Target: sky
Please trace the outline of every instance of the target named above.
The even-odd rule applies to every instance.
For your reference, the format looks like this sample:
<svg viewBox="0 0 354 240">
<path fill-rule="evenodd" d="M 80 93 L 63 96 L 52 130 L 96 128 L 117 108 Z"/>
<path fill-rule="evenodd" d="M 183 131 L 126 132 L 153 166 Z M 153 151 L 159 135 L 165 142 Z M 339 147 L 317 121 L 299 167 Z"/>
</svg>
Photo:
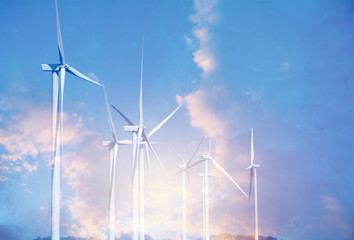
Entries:
<svg viewBox="0 0 354 240">
<path fill-rule="evenodd" d="M 174 176 L 178 171 L 176 153 L 188 160 L 203 136 L 214 136 L 212 152 L 215 158 L 246 191 L 249 186 L 249 172 L 245 169 L 250 163 L 251 128 L 254 129 L 255 162 L 260 164 L 258 171 L 259 234 L 290 240 L 317 239 L 349 240 L 354 238 L 354 124 L 354 80 L 354 2 L 341 0 L 334 1 L 326 0 L 251 0 L 178 0 L 124 1 L 102 0 L 59 0 L 59 11 L 64 50 L 67 63 L 93 79 L 105 84 L 109 102 L 126 114 L 134 122 L 138 122 L 138 104 L 142 40 L 144 37 L 144 59 L 143 88 L 144 124 L 148 132 L 177 107 L 180 102 L 184 104 L 169 121 L 150 139 L 156 143 L 155 149 L 168 172 L 167 176 L 152 156 L 152 181 L 146 176 L 145 213 L 145 232 L 155 239 L 181 239 L 182 204 L 181 175 Z M 51 73 L 41 71 L 41 63 L 58 63 L 54 0 L 0 0 L 0 239 L 31 239 L 50 236 L 51 173 L 50 168 L 51 114 Z M 109 150 L 102 146 L 102 141 L 111 139 L 102 88 L 95 86 L 67 74 L 64 95 L 64 141 L 61 178 L 61 236 L 108 238 L 108 190 Z M 213 167 L 210 171 L 219 177 L 210 180 L 210 233 L 254 234 L 254 199 L 249 202 L 233 184 Z M 131 148 L 122 146 L 118 152 L 116 203 L 116 236 L 130 232 L 130 194 Z M 198 174 L 204 170 L 201 165 L 190 170 L 191 186 L 187 193 L 187 230 L 190 240 L 202 236 L 203 216 L 202 178 Z M 119 139 L 130 139 L 131 135 L 123 130 L 125 123 L 113 109 L 112 114 Z M 208 142 L 204 141 L 194 161 L 207 152 Z M 218 112 L 215 106 L 221 98 Z"/>
</svg>

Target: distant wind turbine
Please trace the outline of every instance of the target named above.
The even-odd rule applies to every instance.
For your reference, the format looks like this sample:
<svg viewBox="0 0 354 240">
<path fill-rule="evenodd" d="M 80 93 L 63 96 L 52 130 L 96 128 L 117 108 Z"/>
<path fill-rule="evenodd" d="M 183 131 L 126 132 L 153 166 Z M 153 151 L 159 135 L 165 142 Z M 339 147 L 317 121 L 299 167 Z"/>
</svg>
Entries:
<svg viewBox="0 0 354 240">
<path fill-rule="evenodd" d="M 78 77 L 94 84 L 102 87 L 102 85 L 94 81 L 70 66 L 65 61 L 64 52 L 61 35 L 59 19 L 57 0 L 55 0 L 57 36 L 59 55 L 59 64 L 42 64 L 42 70 L 52 72 L 52 144 L 52 153 L 51 157 L 52 161 L 52 209 L 51 214 L 52 230 L 52 240 L 59 240 L 60 236 L 60 162 L 62 153 L 63 137 L 63 100 L 65 77 L 65 73 L 68 72 Z M 60 81 L 59 78 L 59 72 L 60 74 Z"/>
<path fill-rule="evenodd" d="M 103 146 L 105 146 L 109 147 L 110 158 L 109 179 L 109 222 L 110 220 L 109 229 L 109 240 L 115 240 L 115 191 L 116 171 L 116 167 L 118 148 L 119 145 L 127 145 L 131 144 L 131 140 L 123 140 L 119 141 L 117 140 L 117 136 L 110 111 L 105 88 L 104 86 L 104 92 L 106 107 L 110 129 L 113 139 L 112 141 L 103 141 Z"/>
<path fill-rule="evenodd" d="M 251 134 L 251 162 L 250 166 L 246 169 L 250 169 L 250 178 L 249 195 L 249 199 L 250 199 L 252 188 L 252 183 L 254 178 L 254 192 L 255 210 L 255 240 L 258 240 L 258 209 L 257 182 L 257 173 L 256 169 L 261 166 L 258 164 L 254 164 L 254 154 L 253 135 L 253 129 L 252 127 Z"/>
<path fill-rule="evenodd" d="M 203 232 L 204 240 L 210 240 L 209 225 L 209 175 L 210 177 L 209 168 L 209 160 L 214 164 L 216 168 L 224 174 L 238 189 L 243 193 L 246 198 L 248 198 L 247 194 L 246 194 L 233 178 L 221 167 L 211 155 L 212 139 L 212 137 L 210 137 L 209 144 L 209 150 L 208 154 L 201 157 L 202 159 L 196 162 L 183 170 L 184 171 L 185 171 L 199 164 L 204 162 L 204 171 L 203 176 L 202 174 L 204 180 L 203 183 L 203 214 L 203 219 L 204 225 Z"/>
<path fill-rule="evenodd" d="M 132 160 L 133 170 L 132 174 L 133 200 L 133 209 L 132 213 L 133 217 L 133 221 L 132 225 L 133 229 L 132 240 L 145 240 L 144 219 L 144 153 L 146 154 L 148 166 L 150 171 L 150 164 L 148 151 L 149 147 L 161 166 L 167 174 L 166 170 L 162 164 L 151 143 L 149 139 L 152 135 L 162 127 L 169 119 L 182 105 L 182 104 L 177 107 L 173 112 L 162 121 L 154 128 L 153 128 L 149 134 L 146 134 L 145 129 L 143 122 L 143 103 L 142 98 L 143 76 L 143 57 L 144 41 L 143 39 L 142 48 L 141 71 L 140 84 L 139 107 L 139 125 L 135 124 L 131 121 L 120 111 L 116 107 L 112 106 L 123 118 L 127 122 L 129 126 L 124 127 L 125 131 L 132 132 L 132 143 L 133 147 Z M 137 192 L 140 191 L 140 194 Z"/>
<path fill-rule="evenodd" d="M 189 186 L 190 186 L 190 182 L 189 175 L 188 171 L 184 171 L 190 164 L 199 148 L 204 139 L 204 136 L 199 143 L 193 154 L 190 159 L 186 162 L 178 155 L 176 156 L 180 159 L 181 163 L 177 165 L 182 171 L 182 240 L 186 240 L 187 239 L 186 236 L 186 176 L 187 174 L 187 178 Z"/>
</svg>

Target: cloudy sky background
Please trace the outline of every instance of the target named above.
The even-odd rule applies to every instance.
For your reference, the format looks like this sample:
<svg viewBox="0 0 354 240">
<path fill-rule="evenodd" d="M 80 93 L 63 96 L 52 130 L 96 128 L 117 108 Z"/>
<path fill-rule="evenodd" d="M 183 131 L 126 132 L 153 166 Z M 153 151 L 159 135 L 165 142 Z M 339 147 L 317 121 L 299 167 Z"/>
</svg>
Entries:
<svg viewBox="0 0 354 240">
<path fill-rule="evenodd" d="M 148 132 L 183 101 L 185 105 L 151 138 L 158 143 L 155 148 L 171 176 L 178 172 L 176 152 L 186 159 L 190 157 L 203 135 L 215 137 L 213 152 L 217 160 L 244 189 L 248 189 L 249 172 L 245 170 L 250 160 L 250 131 L 254 127 L 255 161 L 261 165 L 258 171 L 260 234 L 286 239 L 354 239 L 354 184 L 352 175 L 354 171 L 354 116 L 353 111 L 354 67 L 354 5 L 352 1 L 278 1 L 274 0 L 264 1 L 108 1 L 59 0 L 59 9 L 65 55 L 67 63 L 96 80 L 103 74 L 109 101 L 134 121 L 138 122 L 138 101 L 142 36 L 145 40 L 144 55 L 144 119 Z M 17 1 L 0 0 L 0 237 L 5 239 L 31 239 L 50 235 L 50 185 L 51 73 L 41 72 L 41 63 L 58 63 L 54 1 Z M 109 157 L 108 150 L 101 146 L 101 141 L 111 139 L 102 89 L 68 75 L 66 79 L 64 103 L 64 154 L 62 164 L 62 201 L 61 230 L 62 236 L 95 237 L 106 240 L 108 223 L 108 179 Z M 146 177 L 146 233 L 157 239 L 166 238 L 180 239 L 181 229 L 181 177 L 167 177 L 152 156 L 152 182 Z M 211 233 L 253 234 L 253 202 L 249 203 L 235 187 L 215 169 L 211 170 L 221 177 L 210 180 L 211 196 L 210 221 Z M 122 147 L 119 152 L 117 172 L 116 235 L 130 232 L 130 147 Z M 188 195 L 188 234 L 193 238 L 202 236 L 202 180 L 197 174 L 203 170 L 200 166 L 190 171 L 192 187 Z M 129 139 L 131 135 L 123 131 L 124 121 L 112 110 L 114 122 L 120 139 Z M 206 140 L 197 155 L 207 152 Z M 221 101 L 217 114 L 215 108 L 220 96 Z"/>
</svg>

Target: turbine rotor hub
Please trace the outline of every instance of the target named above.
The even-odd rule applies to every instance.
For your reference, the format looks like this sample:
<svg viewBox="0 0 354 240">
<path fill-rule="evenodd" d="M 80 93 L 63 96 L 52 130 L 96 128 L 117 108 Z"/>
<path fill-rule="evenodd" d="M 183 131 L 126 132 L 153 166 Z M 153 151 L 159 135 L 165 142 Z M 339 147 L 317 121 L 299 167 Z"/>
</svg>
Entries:
<svg viewBox="0 0 354 240">
<path fill-rule="evenodd" d="M 69 65 L 67 64 L 62 64 L 64 65 L 60 65 L 59 68 L 65 68 L 65 69 L 69 68 Z"/>
</svg>

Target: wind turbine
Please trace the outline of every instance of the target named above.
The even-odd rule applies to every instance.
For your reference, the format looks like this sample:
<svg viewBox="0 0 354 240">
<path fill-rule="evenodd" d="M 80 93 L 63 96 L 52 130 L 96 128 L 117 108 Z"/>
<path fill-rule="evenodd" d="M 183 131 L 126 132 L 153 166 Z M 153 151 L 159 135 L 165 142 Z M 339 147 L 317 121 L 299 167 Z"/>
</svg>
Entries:
<svg viewBox="0 0 354 240">
<path fill-rule="evenodd" d="M 252 188 L 252 183 L 254 178 L 254 192 L 255 210 L 255 240 L 258 240 L 258 210 L 257 183 L 257 176 L 256 169 L 261 166 L 258 164 L 254 164 L 254 154 L 253 135 L 253 129 L 252 127 L 251 134 L 251 163 L 249 167 L 246 169 L 250 169 L 250 178 L 249 195 L 249 199 L 250 199 Z"/>
<path fill-rule="evenodd" d="M 246 198 L 248 198 L 247 194 L 246 194 L 233 178 L 221 167 L 211 155 L 212 139 L 212 137 L 210 137 L 209 144 L 209 151 L 207 155 L 202 155 L 201 157 L 202 159 L 196 162 L 183 170 L 184 171 L 197 165 L 204 162 L 203 185 L 203 218 L 204 225 L 203 232 L 204 240 L 210 240 L 209 227 L 209 175 L 210 177 L 209 168 L 209 160 L 213 163 L 215 167 L 225 175 L 239 190 L 243 193 Z"/>
<path fill-rule="evenodd" d="M 133 167 L 132 172 L 132 184 L 133 190 L 132 194 L 133 204 L 132 202 L 133 207 L 132 212 L 133 218 L 132 223 L 133 229 L 132 240 L 145 240 L 144 221 L 144 153 L 146 154 L 148 166 L 150 171 L 150 163 L 148 149 L 150 148 L 154 155 L 165 172 L 167 174 L 166 170 L 162 164 L 151 143 L 149 139 L 152 135 L 162 127 L 169 119 L 182 105 L 181 104 L 168 116 L 162 121 L 154 128 L 152 129 L 150 133 L 146 134 L 145 129 L 143 122 L 143 103 L 142 98 L 143 76 L 143 59 L 144 39 L 142 45 L 141 73 L 140 80 L 139 109 L 139 125 L 135 124 L 131 121 L 120 111 L 116 107 L 112 106 L 123 118 L 128 124 L 128 126 L 124 126 L 125 131 L 132 132 L 132 163 Z"/>
<path fill-rule="evenodd" d="M 103 87 L 102 85 L 94 81 L 70 66 L 65 61 L 64 52 L 61 35 L 59 19 L 57 0 L 55 0 L 57 37 L 59 54 L 59 64 L 42 64 L 42 70 L 52 72 L 52 153 L 51 157 L 52 161 L 52 203 L 51 220 L 52 224 L 51 228 L 52 234 L 52 240 L 59 240 L 60 236 L 60 162 L 62 153 L 63 137 L 63 100 L 65 77 L 65 73 L 68 72 L 80 78 L 99 86 Z"/>
<path fill-rule="evenodd" d="M 104 92 L 106 107 L 110 129 L 113 139 L 112 141 L 103 141 L 103 146 L 107 146 L 109 149 L 110 156 L 109 181 L 109 223 L 110 221 L 109 228 L 109 240 L 115 240 L 115 191 L 116 171 L 116 166 L 118 149 L 119 145 L 127 145 L 131 144 L 131 140 L 124 140 L 118 141 L 117 139 L 117 135 L 115 131 L 115 128 L 113 123 L 111 114 L 108 103 L 105 87 L 104 88 Z"/>
<path fill-rule="evenodd" d="M 186 240 L 187 239 L 186 236 L 186 173 L 189 185 L 190 186 L 189 174 L 188 171 L 183 171 L 189 166 L 195 155 L 200 146 L 204 139 L 204 137 L 203 137 L 188 162 L 186 162 L 178 155 L 176 156 L 180 159 L 181 163 L 177 166 L 181 169 L 182 173 L 182 240 Z"/>
</svg>

